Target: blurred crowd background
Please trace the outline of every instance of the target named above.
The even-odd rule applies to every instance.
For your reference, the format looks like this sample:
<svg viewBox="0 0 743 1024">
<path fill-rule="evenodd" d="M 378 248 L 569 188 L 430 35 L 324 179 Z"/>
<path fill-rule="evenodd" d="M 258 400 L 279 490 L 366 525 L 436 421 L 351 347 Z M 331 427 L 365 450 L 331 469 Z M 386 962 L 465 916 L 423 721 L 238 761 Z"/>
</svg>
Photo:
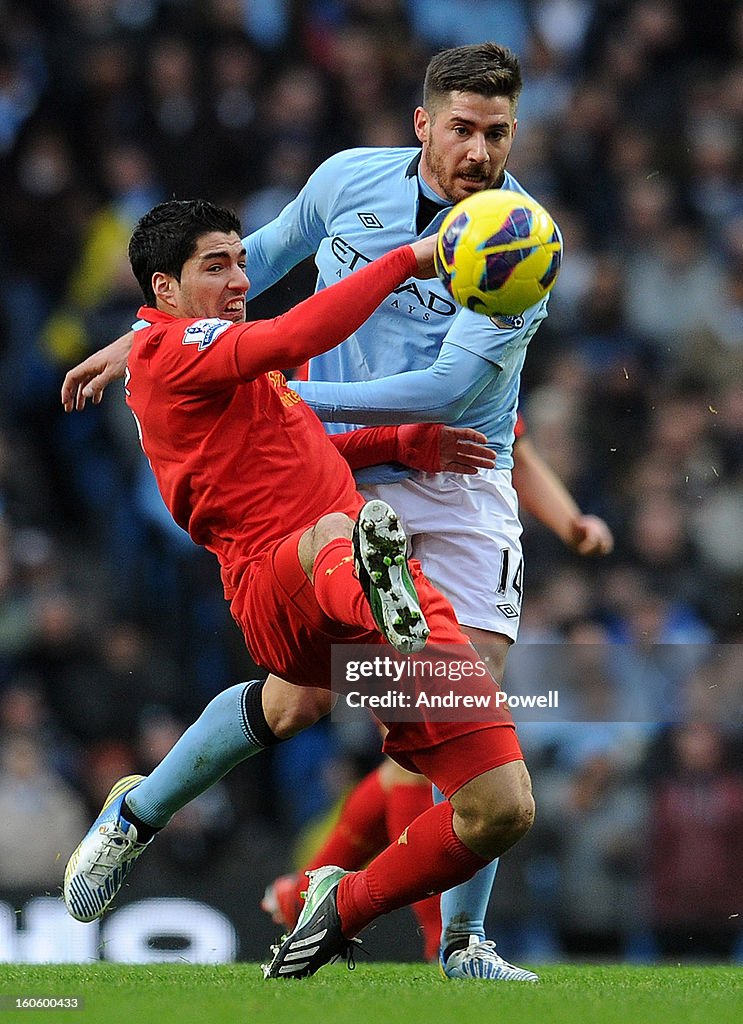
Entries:
<svg viewBox="0 0 743 1024">
<path fill-rule="evenodd" d="M 540 816 L 532 834 L 502 864 L 490 922 L 508 957 L 743 958 L 743 724 L 743 194 L 743 2 L 720 0 L 285 0 L 0 0 L 0 879 L 0 899 L 57 891 L 65 861 L 115 777 L 153 766 L 214 693 L 254 672 L 221 595 L 216 568 L 165 517 L 119 392 L 112 387 L 100 406 L 65 417 L 58 394 L 66 368 L 127 329 L 141 300 L 126 261 L 126 242 L 137 218 L 162 198 L 204 196 L 237 208 L 247 232 L 274 217 L 323 158 L 345 146 L 413 145 L 412 118 L 428 57 L 442 47 L 491 38 L 511 46 L 522 58 L 525 83 L 510 169 L 556 216 L 567 240 L 564 268 L 526 363 L 522 405 L 531 438 L 584 507 L 608 520 L 617 550 L 603 562 L 581 560 L 532 520 L 525 523 L 526 579 L 522 634 L 508 673 L 514 689 L 559 664 L 565 649 L 593 721 L 571 725 L 524 725 L 522 736 L 533 773 Z M 249 935 L 242 954 L 258 958 L 272 932 L 256 907 L 265 882 L 293 865 L 342 794 L 378 757 L 376 731 L 324 724 L 240 768 L 176 818 L 136 876 L 136 893 L 211 895 L 226 878 L 239 888 Z M 311 262 L 249 306 L 251 319 L 280 312 L 313 288 Z M 401 928 L 384 949 L 390 955 L 419 956 L 418 936 Z M 624 716 L 625 698 L 646 688 L 642 714 Z"/>
</svg>

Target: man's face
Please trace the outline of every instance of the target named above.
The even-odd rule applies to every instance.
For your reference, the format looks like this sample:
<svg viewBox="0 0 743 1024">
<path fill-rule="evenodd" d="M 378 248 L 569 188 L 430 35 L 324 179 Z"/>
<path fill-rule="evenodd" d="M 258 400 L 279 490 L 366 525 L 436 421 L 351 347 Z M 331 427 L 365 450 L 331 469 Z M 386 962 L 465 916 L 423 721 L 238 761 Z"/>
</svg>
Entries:
<svg viewBox="0 0 743 1024">
<path fill-rule="evenodd" d="M 250 285 L 246 273 L 246 255 L 244 246 L 236 233 L 209 232 L 198 239 L 194 254 L 183 264 L 180 281 L 160 273 L 153 274 L 153 288 L 158 301 L 158 307 L 178 317 L 191 318 L 217 318 L 238 323 L 246 322 L 245 297 Z"/>
<path fill-rule="evenodd" d="M 517 126 L 508 97 L 486 97 L 474 93 L 453 91 L 445 101 L 428 112 L 422 107 L 416 108 L 414 121 L 417 138 L 422 142 L 421 172 L 424 180 L 442 197 L 457 202 L 469 195 L 500 184 Z"/>
</svg>

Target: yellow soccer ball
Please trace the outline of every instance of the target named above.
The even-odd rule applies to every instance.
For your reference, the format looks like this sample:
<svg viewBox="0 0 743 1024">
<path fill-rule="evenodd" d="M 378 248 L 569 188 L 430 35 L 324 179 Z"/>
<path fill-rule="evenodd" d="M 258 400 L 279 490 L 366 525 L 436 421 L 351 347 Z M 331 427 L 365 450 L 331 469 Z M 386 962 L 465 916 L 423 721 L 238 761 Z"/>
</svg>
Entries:
<svg viewBox="0 0 743 1024">
<path fill-rule="evenodd" d="M 562 238 L 550 214 L 535 200 L 521 193 L 503 189 L 490 189 L 470 196 L 455 205 L 447 215 L 439 230 L 435 254 L 436 272 L 454 300 L 464 307 L 487 316 L 518 316 L 542 300 L 554 285 L 560 269 L 562 254 Z"/>
</svg>

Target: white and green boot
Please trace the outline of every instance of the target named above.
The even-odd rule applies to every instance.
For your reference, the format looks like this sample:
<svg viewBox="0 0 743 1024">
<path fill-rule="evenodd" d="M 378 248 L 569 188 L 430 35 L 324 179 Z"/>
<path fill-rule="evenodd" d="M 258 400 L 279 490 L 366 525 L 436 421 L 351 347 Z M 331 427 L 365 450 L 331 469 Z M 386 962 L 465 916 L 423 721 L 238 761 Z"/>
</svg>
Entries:
<svg viewBox="0 0 743 1024">
<path fill-rule="evenodd" d="M 359 581 L 370 605 L 375 622 L 390 645 L 403 654 L 416 653 L 424 648 L 430 632 L 420 607 L 419 598 L 407 563 L 407 539 L 393 508 L 382 500 L 375 499 L 366 503 L 360 511 L 353 535 L 354 562 Z"/>
<path fill-rule="evenodd" d="M 342 933 L 336 901 L 338 886 L 341 880 L 348 872 L 336 866 L 326 866 L 307 872 L 309 883 L 303 910 L 293 931 L 281 941 L 280 945 L 272 947 L 273 959 L 262 967 L 265 978 L 300 978 L 312 975 L 322 966 L 341 957 L 348 961 L 349 967 L 353 966 L 353 950 L 357 940 L 348 940 Z"/>
</svg>

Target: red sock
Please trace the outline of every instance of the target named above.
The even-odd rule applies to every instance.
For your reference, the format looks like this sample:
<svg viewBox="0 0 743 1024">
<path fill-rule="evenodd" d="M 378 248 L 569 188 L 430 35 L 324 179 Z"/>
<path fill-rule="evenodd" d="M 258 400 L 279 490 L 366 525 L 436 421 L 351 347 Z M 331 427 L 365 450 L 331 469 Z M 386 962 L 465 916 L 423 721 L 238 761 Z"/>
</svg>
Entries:
<svg viewBox="0 0 743 1024">
<path fill-rule="evenodd" d="M 370 631 L 377 629 L 368 602 L 361 588 L 354 569 L 352 543 L 348 538 L 336 538 L 324 546 L 315 558 L 313 576 L 313 586 L 318 603 L 327 616 L 335 621 L 349 625 L 359 626 Z"/>
<path fill-rule="evenodd" d="M 386 794 L 386 834 L 389 843 L 397 842 L 407 826 L 432 806 L 432 797 L 431 784 L 427 781 L 425 784 L 395 783 Z"/>
<path fill-rule="evenodd" d="M 307 870 L 329 864 L 337 865 L 348 870 L 359 870 L 388 843 L 385 819 L 386 795 L 379 781 L 379 773 L 376 769 L 357 784 L 344 803 L 338 820 L 323 846 L 311 860 Z"/>
<path fill-rule="evenodd" d="M 376 917 L 466 881 L 487 862 L 464 845 L 453 830 L 453 809 L 448 801 L 428 809 L 407 827 L 396 843 L 389 846 L 363 870 L 343 877 L 338 888 L 337 904 L 344 936 L 352 938 Z"/>
<path fill-rule="evenodd" d="M 358 783 L 344 803 L 337 821 L 322 847 L 299 874 L 296 891 L 298 896 L 307 889 L 308 882 L 305 871 L 328 864 L 335 865 L 353 871 L 362 868 L 370 859 L 386 846 L 388 841 L 385 815 L 387 795 L 380 784 L 378 768 Z"/>
<path fill-rule="evenodd" d="M 387 794 L 387 834 L 390 842 L 395 843 L 407 825 L 432 806 L 432 795 L 430 782 L 423 784 L 394 784 Z M 429 962 L 437 957 L 439 948 L 441 931 L 440 896 L 436 894 L 423 900 L 418 901 L 411 906 L 420 926 L 424 944 L 424 959 Z"/>
</svg>

